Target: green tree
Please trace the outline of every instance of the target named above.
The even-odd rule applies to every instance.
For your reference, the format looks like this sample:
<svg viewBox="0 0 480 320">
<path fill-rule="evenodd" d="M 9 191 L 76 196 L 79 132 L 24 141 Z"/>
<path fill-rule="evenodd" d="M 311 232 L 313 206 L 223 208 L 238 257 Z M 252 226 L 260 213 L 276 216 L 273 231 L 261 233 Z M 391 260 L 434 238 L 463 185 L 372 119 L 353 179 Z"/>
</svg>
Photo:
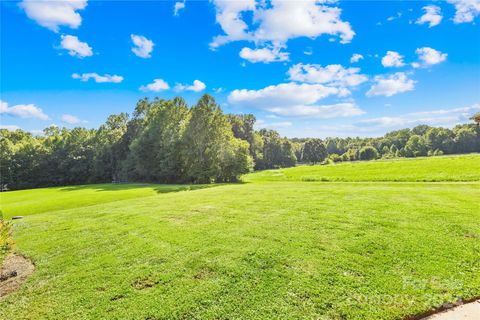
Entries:
<svg viewBox="0 0 480 320">
<path fill-rule="evenodd" d="M 362 147 L 359 152 L 359 159 L 362 160 L 370 160 L 377 159 L 378 157 L 378 152 L 374 147 L 370 146 L 364 146 L 366 147 Z"/>
<path fill-rule="evenodd" d="M 426 144 L 430 150 L 440 150 L 444 153 L 451 153 L 453 150 L 454 141 L 453 140 L 453 135 L 452 131 L 444 128 L 429 128 L 426 132 L 425 136 Z"/>
<path fill-rule="evenodd" d="M 405 146 L 405 153 L 407 157 L 413 157 L 426 156 L 428 151 L 425 141 L 422 136 L 416 135 L 412 135 L 407 142 Z"/>
<path fill-rule="evenodd" d="M 190 120 L 186 128 L 183 141 L 186 175 L 191 182 L 202 183 L 208 183 L 221 180 L 236 180 L 239 175 L 249 171 L 252 163 L 250 156 L 245 158 L 244 153 L 245 144 L 238 143 L 233 135 L 232 127 L 227 118 L 216 103 L 213 97 L 207 94 L 202 96 L 196 105 L 190 110 L 191 116 Z M 231 161 L 232 150 L 236 150 L 241 153 L 237 159 L 240 165 L 232 166 Z M 229 168 L 227 173 L 225 168 Z"/>
<path fill-rule="evenodd" d="M 478 137 L 474 129 L 470 128 L 462 128 L 456 131 L 454 140 L 455 144 L 455 151 L 458 153 L 467 153 L 476 151 L 477 147 L 477 144 L 479 144 L 480 137 Z"/>
<path fill-rule="evenodd" d="M 327 151 L 325 146 L 322 141 L 323 140 L 317 139 L 311 139 L 304 144 L 303 153 L 303 160 L 307 162 L 313 163 L 313 164 L 321 162 L 325 160 L 327 156 Z"/>
</svg>

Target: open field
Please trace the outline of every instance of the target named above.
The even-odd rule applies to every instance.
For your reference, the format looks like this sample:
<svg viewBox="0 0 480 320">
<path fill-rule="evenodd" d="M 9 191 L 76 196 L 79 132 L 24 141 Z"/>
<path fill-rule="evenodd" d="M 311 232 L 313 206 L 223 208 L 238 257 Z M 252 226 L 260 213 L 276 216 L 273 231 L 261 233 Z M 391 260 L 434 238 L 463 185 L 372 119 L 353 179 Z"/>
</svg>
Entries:
<svg viewBox="0 0 480 320">
<path fill-rule="evenodd" d="M 391 160 L 386 160 L 351 162 L 338 163 L 333 165 L 321 166 L 304 165 L 293 168 L 282 169 L 257 172 L 244 176 L 244 180 L 252 182 L 273 181 L 380 181 L 417 182 L 464 181 L 480 181 L 480 154 L 471 154 L 469 155 L 433 157 L 426 158 L 402 158 Z"/>
<path fill-rule="evenodd" d="M 421 159 L 367 162 L 326 166 L 310 166 L 254 173 L 245 177 L 246 183 L 187 190 L 188 186 L 130 185 L 97 185 L 9 192 L 1 195 L 1 207 L 8 216 L 24 214 L 24 219 L 15 221 L 16 251 L 32 258 L 37 270 L 18 292 L 0 300 L 0 319 L 284 319 L 305 318 L 328 319 L 400 319 L 427 311 L 448 302 L 480 296 L 480 155 Z M 345 181 L 339 182 L 315 182 L 319 179 Z"/>
</svg>

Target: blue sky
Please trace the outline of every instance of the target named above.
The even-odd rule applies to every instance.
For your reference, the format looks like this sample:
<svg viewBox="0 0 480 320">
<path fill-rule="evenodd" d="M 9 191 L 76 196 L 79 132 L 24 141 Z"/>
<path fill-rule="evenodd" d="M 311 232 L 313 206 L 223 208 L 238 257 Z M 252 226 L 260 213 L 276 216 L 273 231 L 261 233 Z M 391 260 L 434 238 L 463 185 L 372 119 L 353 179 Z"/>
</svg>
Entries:
<svg viewBox="0 0 480 320">
<path fill-rule="evenodd" d="M 170 98 L 181 94 L 191 105 L 204 93 L 213 94 L 226 113 L 255 113 L 259 127 L 272 128 L 289 137 L 378 136 L 388 131 L 423 123 L 439 126 L 450 126 L 468 121 L 468 116 L 480 110 L 480 0 L 415 1 L 295 1 L 136 1 L 36 1 L 1 1 L 1 126 L 12 129 L 17 127 L 34 132 L 52 124 L 71 128 L 76 126 L 97 127 L 112 113 L 132 112 L 138 98 L 146 97 Z"/>
</svg>

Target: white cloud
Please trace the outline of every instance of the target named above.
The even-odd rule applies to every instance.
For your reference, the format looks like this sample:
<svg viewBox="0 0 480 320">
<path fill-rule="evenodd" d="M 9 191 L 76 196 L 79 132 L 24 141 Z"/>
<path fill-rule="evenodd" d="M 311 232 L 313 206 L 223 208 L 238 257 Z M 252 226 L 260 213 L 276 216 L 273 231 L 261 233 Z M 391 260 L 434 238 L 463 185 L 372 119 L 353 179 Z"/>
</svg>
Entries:
<svg viewBox="0 0 480 320">
<path fill-rule="evenodd" d="M 433 27 L 437 25 L 442 21 L 443 17 L 441 14 L 441 8 L 435 5 L 429 5 L 422 8 L 425 12 L 416 22 L 416 24 L 422 24 L 429 23 L 429 28 Z"/>
<path fill-rule="evenodd" d="M 397 14 L 393 16 L 388 17 L 386 20 L 389 22 L 390 22 L 397 19 L 401 18 L 403 14 L 401 13 L 403 12 L 397 12 Z"/>
<path fill-rule="evenodd" d="M 398 72 L 387 76 L 376 76 L 374 79 L 375 82 L 366 94 L 368 96 L 376 96 L 380 95 L 388 97 L 401 93 L 413 90 L 416 82 L 408 78 L 406 74 L 402 72 Z"/>
<path fill-rule="evenodd" d="M 118 83 L 122 82 L 124 78 L 122 76 L 116 75 L 110 75 L 108 74 L 100 75 L 96 73 L 85 73 L 81 74 L 76 73 L 72 74 L 72 79 L 78 79 L 83 82 L 85 82 L 89 80 L 90 79 L 94 79 L 96 83 Z"/>
<path fill-rule="evenodd" d="M 480 0 L 446 0 L 455 6 L 456 11 L 455 15 L 453 19 L 454 23 L 466 23 L 473 22 L 476 16 L 480 15 Z"/>
<path fill-rule="evenodd" d="M 259 90 L 238 89 L 231 92 L 228 98 L 228 102 L 235 104 L 241 104 L 253 106 L 266 109 L 274 106 L 287 107 L 292 105 L 307 104 L 312 104 L 328 96 L 338 94 L 338 88 L 329 87 L 319 84 L 308 84 L 286 83 L 276 85 L 272 85 Z"/>
<path fill-rule="evenodd" d="M 351 103 L 344 103 L 332 105 L 317 105 L 320 100 L 329 96 L 342 94 L 342 88 L 329 87 L 321 84 L 300 84 L 292 82 L 269 86 L 259 90 L 250 90 L 244 89 L 232 91 L 228 97 L 229 103 L 246 107 L 251 107 L 265 110 L 277 115 L 288 116 L 311 116 L 321 118 L 328 118 L 358 115 L 364 113 L 358 107 Z"/>
<path fill-rule="evenodd" d="M 68 50 L 69 55 L 74 56 L 81 58 L 91 56 L 93 55 L 92 49 L 86 42 L 82 42 L 77 38 L 79 37 L 68 35 L 62 35 L 61 38 L 61 45 L 60 43 L 61 48 Z"/>
<path fill-rule="evenodd" d="M 300 63 L 292 66 L 288 71 L 288 73 L 290 80 L 302 82 L 322 84 L 327 84 L 340 87 L 355 87 L 368 80 L 367 75 L 359 74 L 360 70 L 359 68 L 345 68 L 342 66 L 337 64 L 333 65 L 328 65 L 324 67 L 316 64 L 304 64 Z"/>
<path fill-rule="evenodd" d="M 77 117 L 72 115 L 66 114 L 65 114 L 61 116 L 61 120 L 66 123 L 71 124 L 77 124 L 87 122 L 81 120 Z"/>
<path fill-rule="evenodd" d="M 253 63 L 262 62 L 267 63 L 274 62 L 287 61 L 289 58 L 289 54 L 286 52 L 281 52 L 281 47 L 273 48 L 269 48 L 253 49 L 245 47 L 239 53 L 240 57 Z"/>
<path fill-rule="evenodd" d="M 153 79 L 155 80 L 151 83 L 140 87 L 140 90 L 145 91 L 149 91 L 158 92 L 163 90 L 167 90 L 170 88 L 168 84 L 168 83 L 161 79 Z"/>
<path fill-rule="evenodd" d="M 351 58 L 350 59 L 350 63 L 356 63 L 365 58 L 364 57 L 364 56 L 360 54 L 353 54 Z"/>
<path fill-rule="evenodd" d="M 303 105 L 293 106 L 289 108 L 275 108 L 269 109 L 269 111 L 284 116 L 296 116 L 311 117 L 323 119 L 328 119 L 342 117 L 348 117 L 361 115 L 365 113 L 364 111 L 359 108 L 356 104 L 352 103 L 337 103 L 339 104 L 325 105 Z"/>
<path fill-rule="evenodd" d="M 8 103 L 0 100 L 0 114 L 5 114 L 10 115 L 15 117 L 26 118 L 35 118 L 41 120 L 48 120 L 49 118 L 43 111 L 42 109 L 38 107 L 33 104 L 23 105 L 16 105 L 9 108 Z"/>
<path fill-rule="evenodd" d="M 309 48 L 305 48 L 307 49 L 303 51 L 304 54 L 309 56 L 313 54 L 313 49 L 311 47 L 307 47 Z"/>
<path fill-rule="evenodd" d="M 420 63 L 415 63 L 417 62 L 412 63 L 412 67 L 417 68 L 423 66 L 428 66 L 438 64 L 445 61 L 446 60 L 448 55 L 432 48 L 426 47 L 422 47 L 424 48 L 418 48 L 416 49 L 416 53 L 419 57 Z"/>
<path fill-rule="evenodd" d="M 274 129 L 290 127 L 292 126 L 292 122 L 288 121 L 274 122 L 267 122 L 261 119 L 260 119 L 256 121 L 254 126 L 256 130 L 263 128 L 270 129 Z"/>
<path fill-rule="evenodd" d="M 365 136 L 378 137 L 390 131 L 398 129 L 402 129 L 407 127 L 411 128 L 421 124 L 425 124 L 433 126 L 452 127 L 458 124 L 466 123 L 470 122 L 469 117 L 476 112 L 480 111 L 480 103 L 472 106 L 462 108 L 446 109 L 404 114 L 397 116 L 381 117 L 359 121 L 353 124 L 343 123 L 337 123 L 333 125 L 327 124 L 321 125 L 294 127 L 292 131 L 297 130 L 292 136 L 301 137 L 317 137 L 340 136 L 344 137 L 351 136 Z"/>
<path fill-rule="evenodd" d="M 229 42 L 243 40 L 259 43 L 268 42 L 272 44 L 283 45 L 290 39 L 301 37 L 315 38 L 324 34 L 340 36 L 342 44 L 350 42 L 355 34 L 349 23 L 341 20 L 341 9 L 327 5 L 327 2 L 321 2 L 316 0 L 292 1 L 273 0 L 270 2 L 250 0 L 242 1 L 230 1 L 214 0 L 216 11 L 216 20 L 225 34 L 216 36 L 210 44 L 213 49 Z M 251 26 L 243 19 L 246 12 L 250 12 L 253 16 Z"/>
<path fill-rule="evenodd" d="M 26 13 L 29 18 L 36 21 L 40 25 L 49 29 L 55 32 L 58 32 L 60 26 L 67 26 L 71 28 L 78 28 L 82 21 L 80 14 L 76 11 L 84 9 L 87 5 L 87 0 L 65 1 L 32 0 L 23 0 L 19 5 Z"/>
<path fill-rule="evenodd" d="M 443 109 L 411 113 L 393 117 L 383 117 L 363 120 L 359 121 L 359 125 L 363 126 L 367 125 L 373 127 L 389 128 L 392 129 L 397 128 L 412 127 L 421 124 L 425 124 L 433 126 L 440 126 L 451 127 L 457 124 L 468 122 L 469 117 L 475 112 L 480 110 L 480 104 L 477 104 L 467 107 L 448 109 Z"/>
<path fill-rule="evenodd" d="M 15 125 L 1 125 L 0 123 L 0 129 L 5 129 L 9 131 L 14 131 L 20 129 L 20 127 Z"/>
<path fill-rule="evenodd" d="M 154 45 L 153 41 L 150 40 L 145 37 L 144 36 L 131 34 L 131 39 L 134 45 L 135 46 L 131 49 L 133 53 L 139 57 L 144 58 L 150 58 L 153 50 Z"/>
<path fill-rule="evenodd" d="M 206 87 L 206 86 L 202 81 L 198 80 L 194 80 L 192 85 L 182 84 L 176 84 L 175 89 L 177 91 L 191 91 L 198 92 L 203 91 Z"/>
<path fill-rule="evenodd" d="M 401 56 L 398 52 L 392 51 L 387 51 L 386 55 L 382 58 L 381 62 L 384 67 L 400 67 L 406 65 L 403 61 L 403 56 Z"/>
<path fill-rule="evenodd" d="M 179 12 L 180 10 L 185 8 L 185 2 L 175 2 L 174 9 L 174 16 L 179 16 Z"/>
</svg>

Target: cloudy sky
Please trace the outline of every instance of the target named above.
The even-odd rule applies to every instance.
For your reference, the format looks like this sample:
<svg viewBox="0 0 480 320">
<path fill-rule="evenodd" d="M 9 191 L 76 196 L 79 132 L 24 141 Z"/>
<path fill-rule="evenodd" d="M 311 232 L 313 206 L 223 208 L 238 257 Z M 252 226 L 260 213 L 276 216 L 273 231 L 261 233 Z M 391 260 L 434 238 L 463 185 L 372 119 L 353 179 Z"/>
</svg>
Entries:
<svg viewBox="0 0 480 320">
<path fill-rule="evenodd" d="M 132 112 L 138 98 L 146 97 L 170 98 L 181 94 L 191 105 L 204 93 L 212 94 L 227 113 L 255 113 L 259 127 L 272 128 L 289 137 L 376 136 L 395 129 L 414 126 L 421 123 L 439 126 L 450 126 L 468 121 L 468 117 L 480 109 L 480 0 L 414 1 L 254 1 L 109 1 L 25 1 L 1 1 L 1 53 L 0 112 L 2 128 L 23 128 L 36 133 L 48 125 L 98 127 L 110 113 Z"/>
</svg>

